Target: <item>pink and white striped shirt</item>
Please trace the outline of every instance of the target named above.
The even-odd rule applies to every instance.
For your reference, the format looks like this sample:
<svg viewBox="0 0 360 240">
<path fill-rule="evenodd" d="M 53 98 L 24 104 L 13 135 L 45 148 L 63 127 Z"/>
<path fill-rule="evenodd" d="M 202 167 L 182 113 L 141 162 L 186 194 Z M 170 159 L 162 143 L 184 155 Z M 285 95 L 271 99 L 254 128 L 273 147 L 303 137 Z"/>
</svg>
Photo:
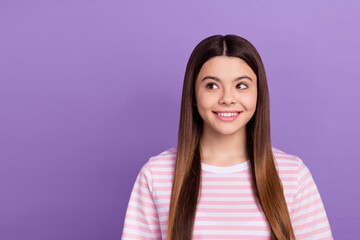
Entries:
<svg viewBox="0 0 360 240">
<path fill-rule="evenodd" d="M 193 239 L 247 239 L 251 240 L 270 239 L 270 230 L 269 225 L 262 210 L 257 207 L 250 183 L 251 177 L 249 165 L 249 161 L 237 165 L 226 167 L 220 167 L 201 163 L 201 172 L 202 176 L 198 206 L 196 212 L 193 234 Z M 137 178 L 131 194 L 125 219 L 122 240 L 135 239 L 166 239 L 168 220 L 168 215 L 176 151 L 175 146 L 151 158 L 142 168 Z M 295 233 L 297 239 L 327 239 L 333 239 L 327 216 L 318 190 L 309 170 L 300 158 L 286 153 L 276 148 L 272 148 L 275 158 L 275 162 L 284 190 L 285 197 Z"/>
</svg>

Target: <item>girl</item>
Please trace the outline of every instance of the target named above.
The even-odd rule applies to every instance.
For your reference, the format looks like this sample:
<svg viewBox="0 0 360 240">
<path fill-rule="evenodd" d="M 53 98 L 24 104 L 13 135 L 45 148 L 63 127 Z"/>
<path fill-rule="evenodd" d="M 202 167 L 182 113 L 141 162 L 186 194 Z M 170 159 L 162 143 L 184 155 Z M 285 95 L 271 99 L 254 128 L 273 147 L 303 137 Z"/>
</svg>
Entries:
<svg viewBox="0 0 360 240">
<path fill-rule="evenodd" d="M 160 239 L 177 240 L 200 239 L 332 239 L 331 231 L 326 213 L 319 193 L 310 172 L 301 159 L 271 146 L 270 127 L 269 94 L 263 63 L 255 47 L 245 39 L 235 35 L 215 35 L 205 39 L 196 46 L 189 59 L 184 77 L 177 147 L 171 148 L 149 159 L 140 171 L 132 192 L 126 214 L 122 239 Z"/>
</svg>

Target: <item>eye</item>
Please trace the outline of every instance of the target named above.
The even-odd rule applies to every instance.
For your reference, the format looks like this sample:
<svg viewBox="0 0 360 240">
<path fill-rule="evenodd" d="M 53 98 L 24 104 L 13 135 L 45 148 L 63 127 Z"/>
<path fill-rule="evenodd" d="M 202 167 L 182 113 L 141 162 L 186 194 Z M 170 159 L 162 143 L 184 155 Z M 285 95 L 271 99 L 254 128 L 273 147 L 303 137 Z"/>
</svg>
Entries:
<svg viewBox="0 0 360 240">
<path fill-rule="evenodd" d="M 242 85 L 246 87 L 247 88 L 249 87 L 244 83 L 240 83 L 236 86 L 241 86 Z M 243 88 L 239 87 L 241 88 L 239 89 L 245 89 Z"/>
<path fill-rule="evenodd" d="M 218 88 L 216 84 L 212 83 L 208 83 L 206 86 L 207 89 L 213 89 Z M 214 86 L 215 86 L 215 87 L 214 88 Z"/>
</svg>

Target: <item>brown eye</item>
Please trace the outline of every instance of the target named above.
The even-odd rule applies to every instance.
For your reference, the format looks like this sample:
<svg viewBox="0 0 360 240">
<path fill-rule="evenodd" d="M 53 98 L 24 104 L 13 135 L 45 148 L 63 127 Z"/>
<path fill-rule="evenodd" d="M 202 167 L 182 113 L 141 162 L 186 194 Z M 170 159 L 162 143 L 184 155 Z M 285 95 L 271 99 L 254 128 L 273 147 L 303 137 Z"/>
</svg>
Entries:
<svg viewBox="0 0 360 240">
<path fill-rule="evenodd" d="M 241 83 L 236 86 L 241 86 L 241 85 L 245 86 L 245 88 L 241 87 L 238 88 L 243 89 L 249 88 L 248 87 L 245 83 Z"/>
<path fill-rule="evenodd" d="M 212 83 L 208 83 L 206 86 L 207 89 L 213 89 L 218 88 L 216 84 Z"/>
</svg>

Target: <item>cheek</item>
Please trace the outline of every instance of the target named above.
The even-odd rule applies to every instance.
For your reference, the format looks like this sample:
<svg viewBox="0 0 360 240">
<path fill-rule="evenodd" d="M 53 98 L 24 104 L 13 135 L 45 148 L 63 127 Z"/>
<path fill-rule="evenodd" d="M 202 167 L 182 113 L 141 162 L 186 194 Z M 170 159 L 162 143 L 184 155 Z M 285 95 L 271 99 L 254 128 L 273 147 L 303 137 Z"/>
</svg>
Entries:
<svg viewBox="0 0 360 240">
<path fill-rule="evenodd" d="M 217 100 L 216 101 L 217 97 L 213 94 L 199 93 L 197 100 L 198 106 L 199 104 L 201 108 L 207 109 L 211 108 Z"/>
<path fill-rule="evenodd" d="M 244 96 L 243 95 L 241 99 L 242 105 L 243 103 L 245 107 L 250 111 L 250 110 L 254 110 L 256 109 L 257 101 L 257 94 L 255 93 L 256 94 L 251 94 Z"/>
<path fill-rule="evenodd" d="M 197 98 L 197 108 L 199 113 L 202 118 L 204 118 L 206 114 L 209 114 L 209 110 L 211 110 L 213 105 L 212 100 L 208 97 L 210 96 L 201 95 L 200 93 L 199 98 Z"/>
<path fill-rule="evenodd" d="M 206 102 L 207 101 L 203 101 L 200 99 L 197 103 L 197 107 L 200 114 L 201 115 L 205 113 L 208 109 L 209 107 Z"/>
</svg>

